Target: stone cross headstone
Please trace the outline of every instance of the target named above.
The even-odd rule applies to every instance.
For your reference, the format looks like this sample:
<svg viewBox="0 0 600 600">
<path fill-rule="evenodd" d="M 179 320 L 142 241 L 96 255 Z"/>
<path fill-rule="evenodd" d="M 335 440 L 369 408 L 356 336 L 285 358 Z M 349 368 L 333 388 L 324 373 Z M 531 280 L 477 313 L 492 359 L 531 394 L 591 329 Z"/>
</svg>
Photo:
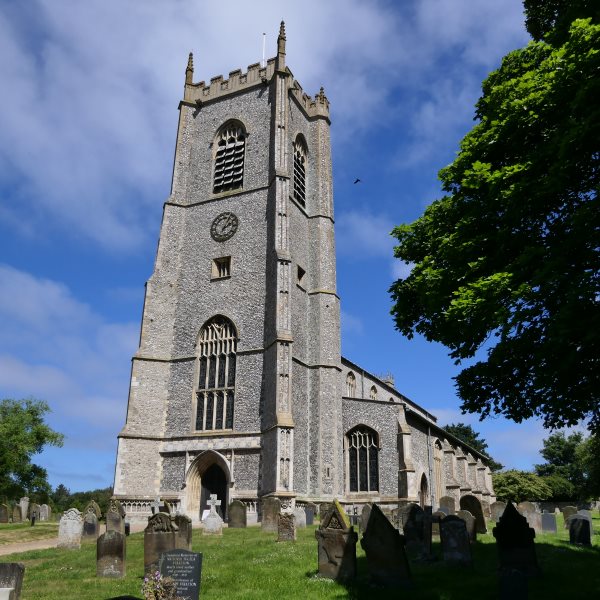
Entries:
<svg viewBox="0 0 600 600">
<path fill-rule="evenodd" d="M 307 503 L 305 506 L 306 521 L 306 525 L 309 526 L 314 524 L 314 519 L 316 512 L 317 508 L 316 504 L 312 503 Z"/>
<path fill-rule="evenodd" d="M 150 505 L 152 514 L 158 514 L 160 511 L 160 498 L 157 497 Z"/>
<path fill-rule="evenodd" d="M 229 504 L 228 511 L 228 528 L 247 528 L 247 508 L 245 504 L 239 500 L 235 499 Z"/>
<path fill-rule="evenodd" d="M 448 563 L 470 566 L 472 563 L 472 557 L 470 544 L 471 540 L 467 528 L 466 522 L 458 516 L 454 515 L 448 515 L 440 521 L 440 538 L 443 560 Z"/>
<path fill-rule="evenodd" d="M 29 515 L 29 497 L 22 497 L 19 502 L 21 508 L 21 512 L 22 518 L 24 521 Z"/>
<path fill-rule="evenodd" d="M 296 518 L 294 513 L 281 512 L 279 516 L 278 521 L 278 534 L 277 541 L 279 542 L 296 541 Z"/>
<path fill-rule="evenodd" d="M 475 518 L 469 511 L 465 510 L 460 510 L 455 514 L 465 522 L 470 541 L 472 543 L 476 542 L 477 531 Z"/>
<path fill-rule="evenodd" d="M 582 515 L 576 514 L 568 518 L 569 534 L 569 543 L 576 545 L 591 546 L 591 525 L 589 520 Z"/>
<path fill-rule="evenodd" d="M 81 545 L 81 540 L 83 528 L 83 517 L 81 512 L 75 508 L 71 508 L 64 512 L 60 520 L 59 525 L 58 542 L 57 547 L 71 549 L 79 549 Z"/>
<path fill-rule="evenodd" d="M 9 509 L 8 505 L 4 504 L 0 504 L 0 523 L 8 523 L 9 521 Z"/>
<path fill-rule="evenodd" d="M 0 563 L 0 589 L 7 590 L 7 594 L 3 596 L 9 600 L 19 600 L 21 594 L 22 586 L 25 570 L 25 565 L 22 563 L 16 563 Z"/>
<path fill-rule="evenodd" d="M 120 531 L 114 530 L 109 530 L 97 538 L 97 567 L 96 571 L 97 577 L 116 578 L 124 577 L 126 573 L 126 538 Z"/>
<path fill-rule="evenodd" d="M 148 524 L 144 531 L 144 569 L 146 573 L 155 572 L 158 568 L 159 556 L 164 552 L 175 549 L 177 527 L 173 522 L 169 514 L 160 512 L 148 518 Z"/>
<path fill-rule="evenodd" d="M 404 585 L 410 582 L 411 576 L 408 560 L 406 555 L 404 538 L 383 513 L 375 503 L 371 510 L 367 526 L 361 541 L 361 545 L 365 551 L 369 573 L 372 583 L 378 586 L 391 586 Z"/>
<path fill-rule="evenodd" d="M 279 499 L 274 497 L 267 497 L 262 500 L 262 517 L 261 526 L 263 531 L 273 532 L 277 532 L 278 528 L 278 518 L 281 508 L 281 503 Z"/>
<path fill-rule="evenodd" d="M 12 515 L 13 523 L 21 523 L 23 519 L 22 520 L 21 506 L 17 503 L 13 508 Z"/>
<path fill-rule="evenodd" d="M 163 577 L 169 577 L 173 579 L 175 583 L 175 592 L 178 599 L 183 600 L 199 600 L 201 583 L 202 559 L 202 554 L 182 549 L 175 549 L 163 553 L 160 558 L 159 563 L 159 571 Z"/>
<path fill-rule="evenodd" d="M 490 507 L 491 513 L 491 517 L 493 521 L 498 522 L 504 511 L 506 507 L 506 503 L 499 501 L 495 501 L 497 502 L 492 503 Z"/>
<path fill-rule="evenodd" d="M 216 508 L 221 505 L 221 500 L 218 500 L 216 494 L 211 494 L 208 502 L 207 503 L 210 507 L 210 512 L 203 522 L 203 529 L 205 534 L 214 535 L 222 535 L 223 520 L 217 512 Z"/>
<path fill-rule="evenodd" d="M 540 570 L 537 561 L 534 542 L 535 532 L 529 525 L 525 517 L 519 513 L 513 503 L 509 502 L 502 516 L 493 531 L 498 551 L 500 572 L 513 569 L 525 573 L 529 576 L 536 576 L 540 574 Z"/>
<path fill-rule="evenodd" d="M 106 531 L 117 531 L 124 535 L 125 533 L 125 511 L 120 502 L 115 499 L 111 499 L 106 514 Z"/>
<path fill-rule="evenodd" d="M 442 496 L 439 501 L 439 509 L 447 515 L 454 515 L 456 511 L 456 503 L 454 498 L 450 496 Z"/>
<path fill-rule="evenodd" d="M 471 513 L 475 519 L 476 532 L 482 534 L 487 533 L 486 523 L 482 505 L 478 498 L 472 495 L 466 495 L 460 498 L 460 508 Z"/>
<path fill-rule="evenodd" d="M 42 504 L 41 506 L 40 504 L 40 509 L 39 515 L 40 521 L 47 521 L 49 518 L 49 508 L 47 504 Z"/>
<path fill-rule="evenodd" d="M 352 581 L 356 576 L 356 544 L 358 537 L 339 502 L 335 500 L 326 512 L 321 514 L 321 520 L 319 528 L 314 532 L 318 543 L 318 571 L 320 576 L 341 581 Z"/>
<path fill-rule="evenodd" d="M 304 508 L 297 506 L 294 511 L 295 521 L 296 528 L 306 528 L 307 523 L 306 522 L 306 514 Z"/>
<path fill-rule="evenodd" d="M 366 530 L 367 524 L 370 516 L 370 512 L 372 508 L 372 504 L 366 503 L 362 508 L 359 529 L 362 533 Z"/>
<path fill-rule="evenodd" d="M 542 529 L 543 533 L 548 533 L 557 534 L 557 529 L 556 518 L 555 514 L 544 511 L 541 516 L 542 525 Z"/>
<path fill-rule="evenodd" d="M 187 516 L 182 514 L 178 514 L 173 517 L 171 517 L 177 529 L 175 532 L 175 548 L 191 551 L 192 547 L 192 520 Z"/>
</svg>

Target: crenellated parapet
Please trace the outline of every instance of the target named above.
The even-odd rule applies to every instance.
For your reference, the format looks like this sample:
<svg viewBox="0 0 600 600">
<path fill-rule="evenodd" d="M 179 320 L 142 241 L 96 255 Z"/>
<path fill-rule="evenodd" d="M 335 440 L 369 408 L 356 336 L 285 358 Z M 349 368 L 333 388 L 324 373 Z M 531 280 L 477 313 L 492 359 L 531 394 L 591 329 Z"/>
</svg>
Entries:
<svg viewBox="0 0 600 600">
<path fill-rule="evenodd" d="M 289 92 L 292 97 L 294 97 L 300 106 L 309 117 L 321 117 L 329 119 L 329 101 L 325 95 L 323 86 L 321 87 L 319 93 L 313 98 L 304 92 L 298 81 L 294 80 Z"/>
</svg>

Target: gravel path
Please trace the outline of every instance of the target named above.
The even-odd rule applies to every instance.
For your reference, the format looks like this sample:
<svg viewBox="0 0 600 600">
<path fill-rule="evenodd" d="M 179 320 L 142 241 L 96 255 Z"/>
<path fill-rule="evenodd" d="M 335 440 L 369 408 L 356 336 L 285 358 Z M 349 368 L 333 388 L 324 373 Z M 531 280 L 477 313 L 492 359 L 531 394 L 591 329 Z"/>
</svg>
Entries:
<svg viewBox="0 0 600 600">
<path fill-rule="evenodd" d="M 45 549 L 55 547 L 58 542 L 58 537 L 52 538 L 25 542 L 0 545 L 0 556 L 16 553 L 25 552 L 31 550 Z"/>
</svg>

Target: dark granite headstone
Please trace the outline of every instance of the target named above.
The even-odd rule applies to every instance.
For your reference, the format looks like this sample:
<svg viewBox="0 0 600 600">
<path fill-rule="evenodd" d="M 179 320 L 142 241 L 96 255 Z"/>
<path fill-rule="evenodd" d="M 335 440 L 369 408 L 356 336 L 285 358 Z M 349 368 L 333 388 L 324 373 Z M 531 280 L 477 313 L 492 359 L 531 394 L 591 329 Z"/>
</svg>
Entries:
<svg viewBox="0 0 600 600">
<path fill-rule="evenodd" d="M 125 511 L 120 502 L 115 499 L 111 499 L 109 505 L 106 515 L 106 531 L 117 531 L 125 535 Z"/>
<path fill-rule="evenodd" d="M 171 518 L 177 529 L 175 532 L 175 548 L 191 551 L 192 547 L 192 521 L 187 515 L 178 514 Z"/>
<path fill-rule="evenodd" d="M 318 570 L 320 576 L 341 581 L 352 581 L 356 576 L 357 565 L 356 560 L 356 544 L 358 536 L 354 531 L 347 516 L 336 499 L 326 513 L 322 514 L 320 526 L 314 533 L 318 543 Z"/>
<path fill-rule="evenodd" d="M 569 540 L 571 544 L 587 546 L 591 546 L 591 526 L 589 520 L 583 516 L 578 514 L 575 514 L 568 518 L 569 532 Z"/>
<path fill-rule="evenodd" d="M 0 504 L 0 523 L 8 523 L 9 521 L 9 509 L 8 505 L 4 504 Z"/>
<path fill-rule="evenodd" d="M 404 538 L 382 512 L 377 505 L 373 505 L 366 528 L 361 541 L 361 545 L 365 551 L 371 580 L 377 586 L 400 585 L 410 582 L 410 570 L 405 550 Z"/>
<path fill-rule="evenodd" d="M 467 531 L 471 542 L 472 543 L 476 542 L 477 531 L 476 526 L 476 522 L 475 518 L 469 511 L 465 510 L 459 510 L 456 515 L 460 518 L 465 522 Z"/>
<path fill-rule="evenodd" d="M 278 519 L 278 536 L 277 541 L 279 542 L 296 541 L 296 517 L 294 513 L 289 513 L 280 513 Z"/>
<path fill-rule="evenodd" d="M 159 571 L 163 577 L 169 577 L 174 580 L 177 597 L 182 600 L 198 600 L 200 595 L 202 563 L 202 554 L 181 549 L 167 551 L 162 553 L 159 560 Z"/>
<path fill-rule="evenodd" d="M 274 497 L 267 497 L 262 500 L 262 521 L 261 525 L 263 531 L 274 532 L 278 532 L 278 518 L 281 508 L 281 503 L 279 499 Z"/>
<path fill-rule="evenodd" d="M 460 498 L 460 508 L 471 513 L 475 519 L 476 532 L 483 534 L 487 533 L 486 523 L 481 502 L 473 495 L 468 494 Z"/>
<path fill-rule="evenodd" d="M 314 524 L 314 519 L 316 512 L 317 508 L 316 504 L 312 503 L 308 503 L 305 505 L 306 521 L 306 525 L 309 526 Z"/>
<path fill-rule="evenodd" d="M 431 539 L 427 540 L 426 531 L 425 514 L 422 508 L 416 504 L 410 504 L 403 507 L 400 512 L 407 553 L 412 560 L 421 560 L 429 557 L 430 553 Z"/>
<path fill-rule="evenodd" d="M 82 541 L 96 541 L 98 537 L 99 533 L 99 526 L 98 519 L 94 511 L 89 510 L 84 513 L 83 520 L 83 528 Z"/>
<path fill-rule="evenodd" d="M 118 578 L 124 577 L 126 573 L 126 546 L 125 537 L 121 532 L 114 530 L 110 530 L 98 537 L 97 542 L 97 577 Z"/>
<path fill-rule="evenodd" d="M 235 499 L 229 504 L 228 511 L 228 528 L 247 528 L 247 508 L 245 504 L 239 500 Z"/>
<path fill-rule="evenodd" d="M 13 523 L 21 523 L 23 519 L 22 518 L 21 506 L 19 504 L 15 504 L 13 508 L 12 515 Z"/>
<path fill-rule="evenodd" d="M 447 515 L 454 515 L 456 511 L 456 503 L 454 498 L 450 496 L 442 496 L 439 501 L 439 507 L 440 511 L 445 513 Z"/>
<path fill-rule="evenodd" d="M 147 526 L 144 531 L 144 569 L 146 573 L 157 571 L 159 559 L 162 553 L 175 549 L 176 535 L 177 530 L 176 526 L 172 521 L 170 514 L 159 512 L 149 517 Z"/>
<path fill-rule="evenodd" d="M 458 516 L 454 515 L 448 515 L 440 521 L 440 538 L 442 550 L 442 554 L 444 562 L 470 566 L 472 563 L 472 559 L 469 534 L 467 530 L 466 522 Z"/>
<path fill-rule="evenodd" d="M 543 533 L 551 533 L 556 534 L 557 530 L 556 517 L 554 513 L 551 513 L 544 511 L 541 516 L 541 524 Z"/>
<path fill-rule="evenodd" d="M 506 503 L 499 501 L 495 501 L 497 502 L 492 503 L 490 507 L 491 511 L 491 518 L 493 521 L 498 522 L 504 511 L 506 507 Z"/>
<path fill-rule="evenodd" d="M 20 597 L 25 570 L 25 565 L 22 563 L 16 563 L 0 563 L 0 588 L 8 588 L 13 590 L 11 598 L 11 600 L 19 600 Z"/>
<path fill-rule="evenodd" d="M 520 571 L 530 576 L 536 576 L 540 574 L 540 570 L 537 561 L 534 542 L 535 532 L 529 525 L 525 517 L 519 513 L 513 503 L 509 502 L 497 525 L 493 530 L 493 534 L 496 539 L 496 544 L 498 551 L 500 571 L 507 569 Z"/>
</svg>

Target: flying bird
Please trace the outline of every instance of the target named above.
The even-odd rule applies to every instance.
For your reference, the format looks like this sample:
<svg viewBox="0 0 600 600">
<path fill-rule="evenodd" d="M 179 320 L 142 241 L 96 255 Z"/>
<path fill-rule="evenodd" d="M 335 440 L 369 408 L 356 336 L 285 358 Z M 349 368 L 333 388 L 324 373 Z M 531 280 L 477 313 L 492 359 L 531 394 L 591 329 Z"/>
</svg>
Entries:
<svg viewBox="0 0 600 600">
<path fill-rule="evenodd" d="M 356 178 L 354 182 L 354 184 L 356 184 L 362 181 L 360 180 L 362 179 Z"/>
</svg>

